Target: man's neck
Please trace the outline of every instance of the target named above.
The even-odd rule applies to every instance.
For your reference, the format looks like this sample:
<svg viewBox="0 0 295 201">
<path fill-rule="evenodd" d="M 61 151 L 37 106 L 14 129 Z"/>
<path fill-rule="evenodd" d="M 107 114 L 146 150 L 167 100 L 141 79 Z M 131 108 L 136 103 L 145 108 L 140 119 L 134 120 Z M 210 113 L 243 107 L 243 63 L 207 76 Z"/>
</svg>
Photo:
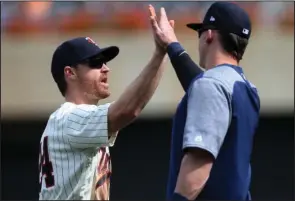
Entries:
<svg viewBox="0 0 295 201">
<path fill-rule="evenodd" d="M 96 96 L 95 98 L 94 95 L 83 93 L 73 93 L 69 94 L 67 94 L 65 95 L 65 99 L 68 103 L 69 102 L 79 105 L 80 104 L 82 104 L 97 105 L 99 100 Z"/>
<path fill-rule="evenodd" d="M 205 69 L 208 70 L 215 67 L 219 65 L 226 64 L 238 66 L 238 62 L 234 58 L 226 56 L 218 56 L 220 57 L 216 57 L 213 59 L 208 59 L 205 66 Z"/>
</svg>

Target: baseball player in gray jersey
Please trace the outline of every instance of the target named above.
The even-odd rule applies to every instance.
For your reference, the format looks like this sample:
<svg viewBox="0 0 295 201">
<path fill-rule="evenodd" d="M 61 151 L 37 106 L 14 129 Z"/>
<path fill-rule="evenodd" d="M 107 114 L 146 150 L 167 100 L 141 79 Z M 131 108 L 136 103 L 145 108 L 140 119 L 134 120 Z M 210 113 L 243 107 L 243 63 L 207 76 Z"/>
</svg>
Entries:
<svg viewBox="0 0 295 201">
<path fill-rule="evenodd" d="M 39 200 L 108 200 L 109 196 L 111 168 L 111 161 L 108 147 L 113 145 L 117 136 L 118 131 L 134 120 L 140 113 L 152 96 L 158 84 L 163 72 L 163 63 L 165 59 L 166 51 L 155 41 L 156 47 L 151 60 L 136 79 L 131 83 L 118 99 L 114 102 L 97 106 L 99 100 L 104 99 L 110 96 L 108 88 L 108 78 L 109 68 L 106 64 L 118 55 L 120 49 L 115 46 L 104 48 L 99 48 L 97 44 L 89 37 L 79 37 L 67 41 L 58 46 L 53 55 L 51 67 L 52 75 L 61 93 L 65 97 L 65 102 L 54 112 L 50 116 L 40 142 L 40 155 L 39 159 L 40 179 L 41 189 L 39 195 Z M 152 26 L 155 26 L 155 20 L 151 19 Z M 173 26 L 173 21 L 171 21 L 171 26 Z"/>
<path fill-rule="evenodd" d="M 182 82 L 182 86 L 186 92 L 179 104 L 176 111 L 173 122 L 169 171 L 166 200 L 251 200 L 251 195 L 249 191 L 251 180 L 251 157 L 253 141 L 259 120 L 260 102 L 258 90 L 245 76 L 242 68 L 239 64 L 249 43 L 252 30 L 250 18 L 244 9 L 233 3 L 217 1 L 212 4 L 206 13 L 202 23 L 191 23 L 186 25 L 197 32 L 199 37 L 199 52 L 200 64 L 206 70 L 202 73 L 198 70 L 182 70 L 182 75 L 177 78 L 187 77 L 187 82 Z M 193 69 L 198 66 L 191 59 L 177 40 L 171 41 L 171 37 L 175 38 L 175 32 L 159 22 L 163 34 L 157 34 L 157 39 L 167 46 L 167 52 L 176 71 L 183 69 Z"/>
</svg>

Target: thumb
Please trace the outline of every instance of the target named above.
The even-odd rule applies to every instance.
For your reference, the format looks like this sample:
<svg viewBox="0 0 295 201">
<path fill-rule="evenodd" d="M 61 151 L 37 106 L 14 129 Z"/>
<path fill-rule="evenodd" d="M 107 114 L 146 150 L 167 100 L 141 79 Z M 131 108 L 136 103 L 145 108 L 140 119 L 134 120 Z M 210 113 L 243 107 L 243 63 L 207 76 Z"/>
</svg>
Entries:
<svg viewBox="0 0 295 201">
<path fill-rule="evenodd" d="M 169 23 L 174 30 L 175 25 L 175 21 L 173 20 L 169 20 Z"/>
</svg>

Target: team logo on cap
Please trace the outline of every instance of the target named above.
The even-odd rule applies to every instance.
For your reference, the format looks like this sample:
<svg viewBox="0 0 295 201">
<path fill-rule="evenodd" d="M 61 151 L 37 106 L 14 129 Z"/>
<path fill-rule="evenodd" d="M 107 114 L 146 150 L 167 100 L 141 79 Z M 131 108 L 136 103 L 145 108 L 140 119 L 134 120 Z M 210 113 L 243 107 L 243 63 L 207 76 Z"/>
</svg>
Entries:
<svg viewBox="0 0 295 201">
<path fill-rule="evenodd" d="M 249 34 L 249 30 L 244 28 L 243 31 L 242 29 L 243 34 L 248 35 Z"/>
<path fill-rule="evenodd" d="M 98 46 L 94 40 L 89 37 L 84 38 L 90 43 L 94 44 L 94 45 Z"/>
</svg>

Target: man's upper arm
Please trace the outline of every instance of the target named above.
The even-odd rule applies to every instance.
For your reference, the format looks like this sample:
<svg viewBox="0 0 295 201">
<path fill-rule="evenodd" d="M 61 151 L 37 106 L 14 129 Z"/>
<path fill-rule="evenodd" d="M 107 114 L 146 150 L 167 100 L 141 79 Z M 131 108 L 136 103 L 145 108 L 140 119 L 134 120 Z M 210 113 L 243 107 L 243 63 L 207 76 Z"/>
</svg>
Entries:
<svg viewBox="0 0 295 201">
<path fill-rule="evenodd" d="M 230 121 L 230 115 L 229 100 L 227 92 L 224 86 L 218 81 L 211 78 L 200 78 L 194 82 L 191 90 L 189 94 L 188 100 L 187 117 L 184 132 L 183 149 L 194 148 L 194 147 L 204 149 L 210 153 L 216 158 L 222 145 L 228 129 Z"/>
<path fill-rule="evenodd" d="M 108 111 L 110 104 L 105 104 L 100 106 L 90 105 L 79 105 L 69 113 L 66 124 L 65 133 L 68 136 L 69 142 L 73 147 L 81 148 L 85 148 L 107 146 L 112 146 L 116 137 L 116 133 L 111 135 L 108 130 Z"/>
</svg>

